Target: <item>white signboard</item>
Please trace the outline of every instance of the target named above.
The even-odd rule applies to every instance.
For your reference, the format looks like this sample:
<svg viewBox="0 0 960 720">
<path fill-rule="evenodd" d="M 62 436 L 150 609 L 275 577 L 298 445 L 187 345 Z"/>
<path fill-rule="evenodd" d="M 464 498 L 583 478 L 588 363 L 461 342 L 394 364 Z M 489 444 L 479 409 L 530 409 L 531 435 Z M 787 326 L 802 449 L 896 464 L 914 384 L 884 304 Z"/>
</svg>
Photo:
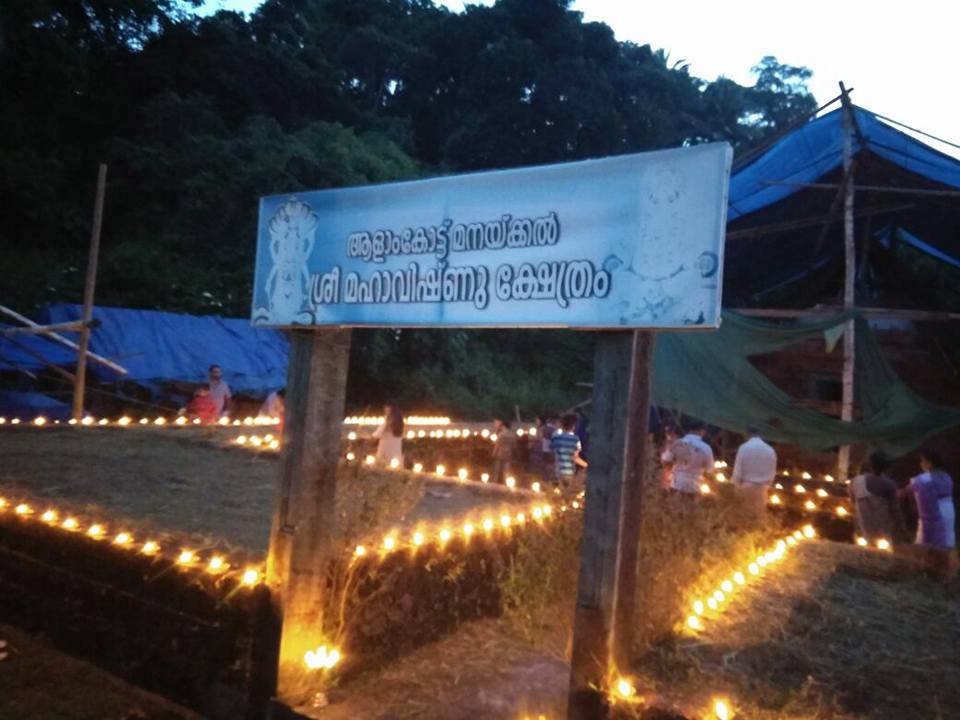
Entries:
<svg viewBox="0 0 960 720">
<path fill-rule="evenodd" d="M 723 254 L 731 148 L 723 143 L 572 163 L 447 177 L 419 181 L 266 197 L 261 200 L 252 320 L 260 326 L 314 325 L 420 327 L 714 328 L 720 323 Z"/>
</svg>

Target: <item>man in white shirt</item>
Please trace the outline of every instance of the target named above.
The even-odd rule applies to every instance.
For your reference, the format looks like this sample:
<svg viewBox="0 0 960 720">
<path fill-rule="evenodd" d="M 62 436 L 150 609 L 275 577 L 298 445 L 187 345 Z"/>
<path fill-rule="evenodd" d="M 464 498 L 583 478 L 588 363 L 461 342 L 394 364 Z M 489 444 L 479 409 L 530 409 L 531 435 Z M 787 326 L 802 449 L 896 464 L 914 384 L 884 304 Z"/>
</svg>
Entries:
<svg viewBox="0 0 960 720">
<path fill-rule="evenodd" d="M 733 470 L 732 481 L 739 489 L 744 501 L 745 506 L 759 523 L 766 513 L 768 488 L 775 478 L 777 469 L 777 456 L 775 450 L 761 439 L 758 428 L 750 427 L 748 431 L 749 438 L 738 448 Z"/>
<path fill-rule="evenodd" d="M 662 455 L 663 462 L 671 467 L 670 489 L 687 496 L 698 495 L 704 474 L 712 471 L 714 464 L 714 456 L 711 448 L 703 439 L 706 427 L 700 423 L 691 423 L 686 435 L 676 440 L 672 444 Z"/>
<path fill-rule="evenodd" d="M 208 382 L 209 394 L 215 405 L 217 418 L 229 414 L 229 405 L 232 397 L 230 389 L 227 383 L 222 378 L 222 372 L 219 365 L 210 365 Z"/>
</svg>

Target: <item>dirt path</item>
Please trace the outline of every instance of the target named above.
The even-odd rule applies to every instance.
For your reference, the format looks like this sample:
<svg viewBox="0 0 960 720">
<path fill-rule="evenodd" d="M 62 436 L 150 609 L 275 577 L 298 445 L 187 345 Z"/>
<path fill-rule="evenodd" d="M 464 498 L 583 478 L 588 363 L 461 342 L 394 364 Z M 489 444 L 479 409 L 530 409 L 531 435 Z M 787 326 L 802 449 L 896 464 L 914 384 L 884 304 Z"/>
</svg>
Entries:
<svg viewBox="0 0 960 720">
<path fill-rule="evenodd" d="M 566 662 L 533 648 L 518 637 L 505 620 L 483 620 L 465 624 L 455 635 L 423 647 L 399 659 L 380 671 L 371 673 L 328 695 L 329 705 L 318 709 L 300 708 L 300 712 L 322 720 L 408 720 L 514 720 L 525 716 L 559 718 L 564 716 L 569 668 Z"/>
</svg>

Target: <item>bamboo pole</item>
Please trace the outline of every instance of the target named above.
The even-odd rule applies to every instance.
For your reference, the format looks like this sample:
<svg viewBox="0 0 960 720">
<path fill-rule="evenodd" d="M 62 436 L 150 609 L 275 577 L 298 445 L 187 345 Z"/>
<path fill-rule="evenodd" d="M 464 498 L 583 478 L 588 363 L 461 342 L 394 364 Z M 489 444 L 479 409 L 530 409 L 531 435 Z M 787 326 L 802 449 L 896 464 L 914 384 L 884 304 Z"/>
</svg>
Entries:
<svg viewBox="0 0 960 720">
<path fill-rule="evenodd" d="M 727 240 L 757 237 L 766 234 L 784 232 L 822 225 L 830 219 L 830 214 L 823 216 L 814 216 L 792 221 L 774 223 L 728 231 L 726 235 Z M 896 213 L 914 209 L 917 205 L 914 203 L 901 203 L 879 207 L 862 208 L 854 212 L 854 218 L 871 217 L 884 214 Z"/>
<path fill-rule="evenodd" d="M 93 220 L 84 291 L 82 325 L 81 330 L 75 381 L 72 414 L 75 421 L 83 418 L 86 377 L 87 355 L 90 335 L 90 324 L 92 317 L 102 223 L 107 165 L 102 163 L 99 166 Z"/>
<path fill-rule="evenodd" d="M 856 185 L 854 189 L 864 192 L 872 192 L 898 194 L 953 198 L 960 197 L 960 190 L 949 190 L 922 188 L 885 186 L 879 185 Z M 772 186 L 784 186 L 808 189 L 837 190 L 842 188 L 842 184 L 834 183 L 814 183 L 787 181 L 765 181 L 761 184 Z"/>
<path fill-rule="evenodd" d="M 844 248 L 845 252 L 844 297 L 843 303 L 844 309 L 852 309 L 855 305 L 856 253 L 854 231 L 854 182 L 851 176 L 853 163 L 853 107 L 844 84 L 840 82 L 843 107 L 843 182 L 845 186 L 844 201 Z M 855 364 L 855 320 L 851 319 L 847 323 L 844 333 L 841 419 L 845 422 L 853 421 L 855 390 L 854 384 Z M 842 481 L 849 477 L 850 445 L 840 446 L 838 457 L 838 476 Z"/>
<path fill-rule="evenodd" d="M 68 348 L 79 351 L 80 346 L 72 341 L 52 331 L 47 327 L 42 326 L 8 307 L 0 305 L 0 313 L 18 321 L 27 326 L 37 329 L 37 333 Z M 126 375 L 128 370 L 106 358 L 88 350 L 85 354 L 90 360 L 101 364 L 122 375 Z"/>
<path fill-rule="evenodd" d="M 13 327 L 0 330 L 0 336 L 24 335 L 43 334 L 51 332 L 74 331 L 82 330 L 83 326 L 82 320 L 66 322 L 34 327 L 30 326 L 18 327 Z"/>
</svg>

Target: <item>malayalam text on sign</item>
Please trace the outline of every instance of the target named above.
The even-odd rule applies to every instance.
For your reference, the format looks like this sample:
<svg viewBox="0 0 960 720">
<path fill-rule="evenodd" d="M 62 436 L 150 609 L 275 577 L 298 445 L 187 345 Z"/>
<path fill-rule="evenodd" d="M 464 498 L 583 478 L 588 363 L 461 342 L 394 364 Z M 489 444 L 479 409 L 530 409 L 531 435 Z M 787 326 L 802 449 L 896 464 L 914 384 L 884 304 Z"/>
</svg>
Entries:
<svg viewBox="0 0 960 720">
<path fill-rule="evenodd" d="M 727 193 L 732 153 L 728 144 L 717 144 L 556 165 L 446 177 L 410 182 L 267 197 L 261 199 L 253 309 L 253 324 L 265 326 L 329 325 L 354 326 L 427 327 L 713 328 L 719 325 Z"/>
</svg>

